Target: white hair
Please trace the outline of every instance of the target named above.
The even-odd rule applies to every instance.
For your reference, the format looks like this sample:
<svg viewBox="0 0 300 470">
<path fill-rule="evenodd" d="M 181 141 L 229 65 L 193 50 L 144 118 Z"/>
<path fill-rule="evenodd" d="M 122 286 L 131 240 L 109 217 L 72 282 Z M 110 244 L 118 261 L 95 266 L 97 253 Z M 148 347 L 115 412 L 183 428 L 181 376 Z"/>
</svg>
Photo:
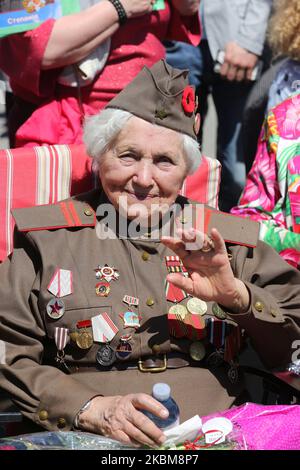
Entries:
<svg viewBox="0 0 300 470">
<path fill-rule="evenodd" d="M 88 155 L 94 159 L 93 169 L 95 170 L 98 165 L 98 160 L 105 151 L 106 151 L 130 118 L 135 116 L 132 113 L 118 109 L 108 108 L 93 116 L 87 117 L 85 121 L 83 138 Z M 201 153 L 199 145 L 193 138 L 183 133 L 177 132 L 182 140 L 184 152 L 187 160 L 188 174 L 194 173 L 197 169 L 201 162 Z"/>
</svg>

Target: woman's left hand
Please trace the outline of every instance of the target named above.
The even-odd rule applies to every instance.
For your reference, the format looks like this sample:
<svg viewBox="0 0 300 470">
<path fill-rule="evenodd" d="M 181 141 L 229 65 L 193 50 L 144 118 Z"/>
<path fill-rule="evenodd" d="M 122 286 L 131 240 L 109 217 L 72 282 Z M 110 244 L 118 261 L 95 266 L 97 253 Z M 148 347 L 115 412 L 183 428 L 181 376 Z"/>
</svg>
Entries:
<svg viewBox="0 0 300 470">
<path fill-rule="evenodd" d="M 246 312 L 249 308 L 250 298 L 249 292 L 244 283 L 235 277 L 231 268 L 224 240 L 216 229 L 212 229 L 211 234 L 211 239 L 202 233 L 193 229 L 176 231 L 182 238 L 162 237 L 162 243 L 176 253 L 182 261 L 189 274 L 189 278 L 179 274 L 168 274 L 167 280 L 192 295 L 205 301 L 215 301 L 233 312 L 240 313 Z M 197 243 L 197 239 L 204 240 L 202 248 L 190 251 L 186 249 L 186 244 Z"/>
</svg>

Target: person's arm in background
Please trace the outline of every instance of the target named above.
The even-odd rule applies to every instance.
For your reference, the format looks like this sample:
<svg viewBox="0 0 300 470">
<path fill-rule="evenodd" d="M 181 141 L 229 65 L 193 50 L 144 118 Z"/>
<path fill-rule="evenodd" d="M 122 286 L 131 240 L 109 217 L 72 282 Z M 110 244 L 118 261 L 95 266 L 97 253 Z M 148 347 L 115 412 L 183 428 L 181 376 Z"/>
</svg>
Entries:
<svg viewBox="0 0 300 470">
<path fill-rule="evenodd" d="M 40 99 L 52 97 L 56 86 L 58 76 L 65 65 L 81 60 L 116 31 L 119 27 L 118 15 L 113 5 L 108 1 L 103 1 L 78 14 L 70 15 L 57 20 L 51 19 L 44 22 L 36 29 L 2 38 L 0 42 L 0 67 L 9 77 L 12 89 L 17 95 L 26 100 L 35 103 L 40 103 Z M 145 14 L 150 11 L 151 0 L 121 0 L 129 18 Z"/>
<path fill-rule="evenodd" d="M 231 81 L 235 80 L 240 81 L 251 78 L 252 73 L 263 50 L 268 22 L 272 6 L 272 0 L 249 0 L 245 8 L 244 16 L 241 21 L 237 36 L 234 41 L 227 43 L 225 50 L 225 59 L 220 71 L 221 75 L 225 78 Z"/>
<path fill-rule="evenodd" d="M 172 0 L 173 5 L 178 11 L 181 15 L 186 16 L 194 15 L 198 10 L 199 8 L 200 0 Z"/>
<path fill-rule="evenodd" d="M 42 61 L 42 69 L 49 69 L 56 68 L 71 64 L 80 61 L 95 49 L 99 45 L 114 34 L 119 27 L 119 19 L 117 11 L 111 2 L 107 1 L 103 1 L 91 7 L 78 13 L 62 17 L 56 21 L 52 30 Z M 121 2 L 125 10 L 128 19 L 146 14 L 152 12 L 152 5 L 151 0 L 122 0 Z"/>
</svg>

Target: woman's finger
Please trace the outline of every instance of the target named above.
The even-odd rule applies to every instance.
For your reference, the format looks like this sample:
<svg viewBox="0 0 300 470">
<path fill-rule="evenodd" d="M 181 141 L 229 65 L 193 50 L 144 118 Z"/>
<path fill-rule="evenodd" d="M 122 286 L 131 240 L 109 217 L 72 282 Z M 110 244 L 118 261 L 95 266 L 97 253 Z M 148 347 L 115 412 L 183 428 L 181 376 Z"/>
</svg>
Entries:
<svg viewBox="0 0 300 470">
<path fill-rule="evenodd" d="M 212 228 L 211 233 L 211 237 L 214 243 L 214 252 L 217 253 L 227 253 L 225 242 L 218 230 L 216 228 Z"/>
<path fill-rule="evenodd" d="M 165 439 L 161 430 L 154 425 L 149 419 L 140 412 L 136 411 L 133 415 L 133 424 L 127 420 L 124 428 L 124 432 L 128 435 L 132 442 L 136 442 L 142 445 L 146 445 L 150 447 L 156 447 L 162 445 Z M 159 437 L 155 438 L 148 434 L 149 428 L 147 421 L 149 421 L 150 425 L 155 429 Z M 134 415 L 141 415 L 141 419 L 138 418 Z"/>
<path fill-rule="evenodd" d="M 175 286 L 180 288 L 192 295 L 193 295 L 193 282 L 191 278 L 180 275 L 182 274 L 176 273 L 171 273 L 173 274 L 168 274 L 166 278 L 168 282 L 170 282 L 175 285 Z"/>
<path fill-rule="evenodd" d="M 169 237 L 163 236 L 161 239 L 161 243 L 172 250 L 181 260 L 184 260 L 189 253 L 190 252 L 186 250 L 184 242 L 181 240 L 173 237 Z"/>
<path fill-rule="evenodd" d="M 120 430 L 116 431 L 118 432 L 112 433 L 112 435 L 111 436 L 107 436 L 120 442 L 126 445 L 131 446 L 136 448 L 140 448 L 142 444 L 129 437 L 124 431 Z"/>
</svg>

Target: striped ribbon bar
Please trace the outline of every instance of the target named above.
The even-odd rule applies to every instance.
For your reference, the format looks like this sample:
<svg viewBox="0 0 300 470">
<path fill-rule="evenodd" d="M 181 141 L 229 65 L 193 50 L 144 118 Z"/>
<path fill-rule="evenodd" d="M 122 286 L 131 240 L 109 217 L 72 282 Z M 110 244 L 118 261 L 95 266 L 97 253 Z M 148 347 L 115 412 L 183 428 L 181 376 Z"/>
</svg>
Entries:
<svg viewBox="0 0 300 470">
<path fill-rule="evenodd" d="M 55 327 L 54 334 L 55 343 L 58 351 L 63 351 L 65 347 L 69 340 L 69 328 Z"/>
</svg>

